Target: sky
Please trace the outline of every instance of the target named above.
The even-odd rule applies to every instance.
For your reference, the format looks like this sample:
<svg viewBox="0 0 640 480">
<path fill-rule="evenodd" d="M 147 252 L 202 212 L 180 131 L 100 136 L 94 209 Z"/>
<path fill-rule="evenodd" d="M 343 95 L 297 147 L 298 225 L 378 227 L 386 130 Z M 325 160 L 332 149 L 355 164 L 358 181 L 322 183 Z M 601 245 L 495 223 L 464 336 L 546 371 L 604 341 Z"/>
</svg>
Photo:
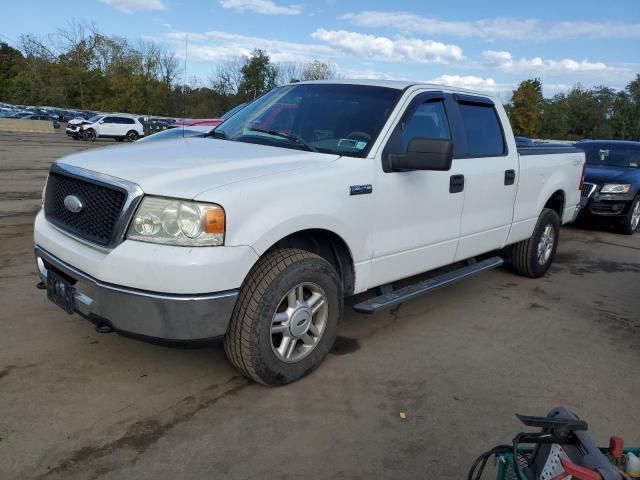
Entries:
<svg viewBox="0 0 640 480">
<path fill-rule="evenodd" d="M 396 0 L 392 2 L 321 0 L 86 0 L 79 3 L 42 0 L 0 0 L 0 39 L 18 48 L 20 35 L 24 33 L 43 35 L 65 27 L 70 20 L 93 22 L 102 33 L 126 37 L 133 43 L 143 39 L 151 39 L 174 51 L 181 62 L 185 62 L 185 37 L 188 41 L 186 68 L 189 76 L 195 76 L 205 84 L 220 63 L 259 48 L 267 51 L 274 62 L 307 62 L 315 59 L 331 63 L 341 77 L 428 81 L 495 93 L 506 99 L 521 80 L 537 77 L 542 80 L 545 97 L 564 91 L 577 83 L 587 87 L 602 85 L 621 89 L 640 72 L 640 0 L 592 1 L 553 1 L 517 2 L 512 0 L 472 1 Z"/>
</svg>

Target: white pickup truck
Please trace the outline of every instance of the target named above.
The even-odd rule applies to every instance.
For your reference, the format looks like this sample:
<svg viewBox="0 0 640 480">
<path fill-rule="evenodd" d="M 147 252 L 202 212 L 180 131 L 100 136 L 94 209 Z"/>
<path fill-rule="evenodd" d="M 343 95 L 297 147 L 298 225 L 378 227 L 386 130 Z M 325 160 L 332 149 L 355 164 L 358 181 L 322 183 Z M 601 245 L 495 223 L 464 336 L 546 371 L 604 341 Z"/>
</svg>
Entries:
<svg viewBox="0 0 640 480">
<path fill-rule="evenodd" d="M 43 206 L 35 221 L 35 250 L 38 269 L 49 298 L 69 313 L 77 312 L 103 331 L 174 341 L 195 341 L 223 336 L 228 359 L 245 375 L 264 384 L 285 384 L 300 378 L 317 367 L 331 350 L 343 311 L 343 298 L 374 289 L 376 295 L 355 305 L 356 312 L 372 313 L 507 262 L 516 273 L 536 278 L 548 271 L 558 244 L 560 224 L 573 221 L 579 207 L 585 153 L 571 148 L 517 147 L 505 111 L 495 97 L 454 88 L 406 82 L 366 81 L 298 82 L 279 87 L 245 107 L 205 137 L 92 150 L 64 157 L 52 165 L 43 194 Z M 453 264 L 443 272 L 394 290 L 392 282 Z"/>
</svg>

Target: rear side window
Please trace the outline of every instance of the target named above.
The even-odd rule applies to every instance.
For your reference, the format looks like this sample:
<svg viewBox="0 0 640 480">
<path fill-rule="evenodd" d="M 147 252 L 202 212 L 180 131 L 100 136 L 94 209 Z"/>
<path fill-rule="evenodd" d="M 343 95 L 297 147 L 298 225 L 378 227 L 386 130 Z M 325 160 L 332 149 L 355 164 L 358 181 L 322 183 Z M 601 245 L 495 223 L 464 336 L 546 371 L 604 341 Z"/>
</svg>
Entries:
<svg viewBox="0 0 640 480">
<path fill-rule="evenodd" d="M 468 149 L 467 156 L 471 157 L 488 156 L 498 156 L 505 153 L 505 146 L 502 129 L 495 108 L 491 105 L 467 103 L 460 102 L 459 107 L 462 118 L 467 141 Z"/>
<path fill-rule="evenodd" d="M 135 123 L 134 119 L 125 117 L 121 117 L 120 122 L 124 124 L 133 124 Z"/>
</svg>

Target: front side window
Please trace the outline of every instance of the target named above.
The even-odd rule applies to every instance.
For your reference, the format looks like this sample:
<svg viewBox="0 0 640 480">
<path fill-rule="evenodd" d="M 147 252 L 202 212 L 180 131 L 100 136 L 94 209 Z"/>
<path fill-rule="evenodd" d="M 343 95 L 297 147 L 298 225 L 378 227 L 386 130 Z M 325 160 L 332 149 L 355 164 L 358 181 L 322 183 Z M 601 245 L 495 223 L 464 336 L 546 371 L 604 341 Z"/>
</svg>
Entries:
<svg viewBox="0 0 640 480">
<path fill-rule="evenodd" d="M 441 139 L 445 140 L 450 139 L 450 132 L 449 125 L 443 101 L 438 99 L 437 101 L 428 101 L 420 105 L 397 125 L 389 141 L 385 150 L 387 153 L 400 154 L 406 153 L 410 142 L 413 138 Z"/>
<path fill-rule="evenodd" d="M 467 141 L 468 150 L 467 156 L 471 157 L 494 156 L 504 155 L 505 151 L 505 145 L 501 126 L 497 114 L 493 105 L 485 104 L 464 103 L 460 102 L 459 107 L 462 118 Z"/>
<path fill-rule="evenodd" d="M 229 140 L 357 157 L 365 157 L 372 146 L 401 95 L 402 90 L 374 86 L 339 84 L 295 84 L 277 88 L 244 107 L 214 130 L 210 136 Z"/>
</svg>

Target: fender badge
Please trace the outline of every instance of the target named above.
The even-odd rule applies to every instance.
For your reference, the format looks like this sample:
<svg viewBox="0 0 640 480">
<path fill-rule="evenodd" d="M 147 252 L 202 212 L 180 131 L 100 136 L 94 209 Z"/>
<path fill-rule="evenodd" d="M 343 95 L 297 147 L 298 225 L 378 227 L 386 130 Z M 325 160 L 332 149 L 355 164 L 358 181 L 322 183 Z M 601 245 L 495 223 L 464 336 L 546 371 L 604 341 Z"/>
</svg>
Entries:
<svg viewBox="0 0 640 480">
<path fill-rule="evenodd" d="M 366 184 L 364 185 L 354 185 L 350 186 L 350 194 L 351 196 L 356 195 L 371 194 L 373 189 L 371 184 Z"/>
</svg>

